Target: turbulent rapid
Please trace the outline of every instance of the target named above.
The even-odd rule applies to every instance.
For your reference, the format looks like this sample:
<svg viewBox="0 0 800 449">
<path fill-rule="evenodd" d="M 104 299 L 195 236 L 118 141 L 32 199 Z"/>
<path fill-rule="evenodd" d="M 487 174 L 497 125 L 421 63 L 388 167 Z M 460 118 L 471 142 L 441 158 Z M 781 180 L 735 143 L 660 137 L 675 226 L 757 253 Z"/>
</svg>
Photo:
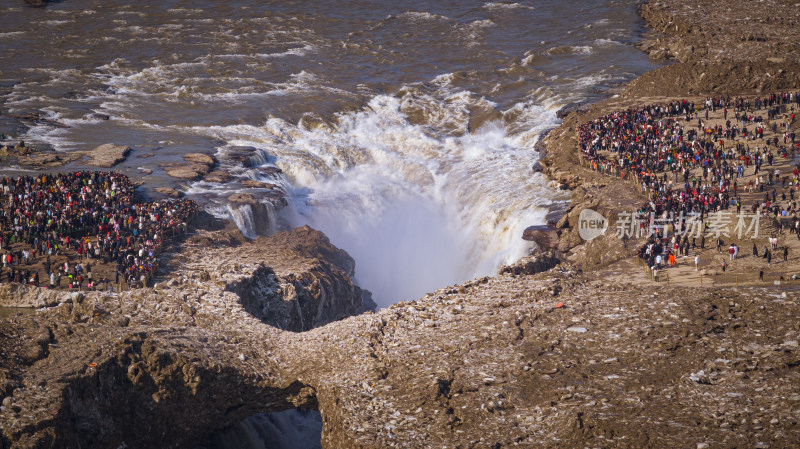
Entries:
<svg viewBox="0 0 800 449">
<path fill-rule="evenodd" d="M 268 181 L 289 197 L 287 208 L 269 207 L 269 229 L 306 224 L 321 230 L 356 259 L 356 279 L 382 306 L 492 271 L 527 254 L 531 248 L 520 238 L 524 227 L 542 223 L 548 206 L 568 199 L 531 168 L 538 157 L 535 145 L 545 132 L 558 124 L 557 111 L 563 106 L 608 95 L 609 89 L 651 68 L 646 56 L 633 47 L 640 30 L 634 1 L 577 2 L 533 1 L 520 3 L 471 1 L 434 5 L 429 2 L 302 2 L 144 0 L 132 5 L 76 0 L 54 3 L 43 9 L 25 8 L 22 2 L 6 2 L 0 9 L 5 24 L 0 39 L 4 51 L 0 84 L 1 106 L 11 114 L 41 113 L 44 119 L 33 122 L 21 136 L 27 142 L 64 151 L 85 150 L 109 142 L 132 146 L 135 155 L 115 169 L 145 180 L 145 191 L 175 182 L 159 167 L 192 152 L 214 153 L 236 180 L 224 184 L 202 181 L 182 184 L 180 188 L 216 215 L 234 219 L 245 234 L 254 238 L 259 224 L 250 209 L 228 204 L 230 194 L 254 191 L 241 180 Z M 226 165 L 230 155 L 245 147 L 252 149 L 249 167 Z"/>
</svg>

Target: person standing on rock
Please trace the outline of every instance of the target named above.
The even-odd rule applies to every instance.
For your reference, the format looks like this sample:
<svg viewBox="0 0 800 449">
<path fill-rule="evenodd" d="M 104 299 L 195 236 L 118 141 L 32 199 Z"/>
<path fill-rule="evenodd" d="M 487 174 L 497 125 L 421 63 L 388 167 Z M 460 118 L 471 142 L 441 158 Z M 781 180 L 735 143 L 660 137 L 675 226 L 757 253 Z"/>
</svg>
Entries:
<svg viewBox="0 0 800 449">
<path fill-rule="evenodd" d="M 789 249 L 788 251 L 788 246 L 784 246 L 783 257 L 784 261 L 787 261 L 788 259 L 788 255 Z"/>
</svg>

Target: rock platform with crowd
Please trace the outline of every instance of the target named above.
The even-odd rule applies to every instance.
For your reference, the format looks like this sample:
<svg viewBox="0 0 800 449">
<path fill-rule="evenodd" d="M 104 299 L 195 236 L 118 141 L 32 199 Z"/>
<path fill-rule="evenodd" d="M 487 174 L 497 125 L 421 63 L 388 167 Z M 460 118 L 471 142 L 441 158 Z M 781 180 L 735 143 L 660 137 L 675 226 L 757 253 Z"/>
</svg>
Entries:
<svg viewBox="0 0 800 449">
<path fill-rule="evenodd" d="M 162 245 L 171 238 L 186 233 L 189 222 L 197 212 L 197 206 L 192 200 L 170 200 L 142 203 L 134 202 L 134 186 L 126 175 L 114 172 L 81 171 L 76 172 L 15 177 L 0 177 L 0 282 L 13 282 L 59 289 L 115 289 L 147 286 L 158 269 Z"/>
<path fill-rule="evenodd" d="M 651 105 L 614 112 L 582 124 L 577 131 L 582 165 L 636 184 L 649 199 L 634 213 L 638 217 L 639 235 L 650 236 L 638 253 L 651 266 L 673 263 L 676 255 L 688 256 L 689 248 L 705 247 L 711 214 L 721 211 L 739 212 L 743 209 L 761 215 L 794 233 L 800 228 L 795 195 L 800 186 L 800 167 L 795 160 L 800 151 L 800 144 L 794 131 L 795 111 L 800 105 L 800 92 L 781 92 L 762 96 L 708 98 L 704 101 L 677 100 L 664 104 Z M 780 162 L 793 164 L 788 171 L 777 168 Z M 729 244 L 714 237 L 710 245 Z M 691 226 L 702 226 L 699 232 L 692 232 Z"/>
</svg>

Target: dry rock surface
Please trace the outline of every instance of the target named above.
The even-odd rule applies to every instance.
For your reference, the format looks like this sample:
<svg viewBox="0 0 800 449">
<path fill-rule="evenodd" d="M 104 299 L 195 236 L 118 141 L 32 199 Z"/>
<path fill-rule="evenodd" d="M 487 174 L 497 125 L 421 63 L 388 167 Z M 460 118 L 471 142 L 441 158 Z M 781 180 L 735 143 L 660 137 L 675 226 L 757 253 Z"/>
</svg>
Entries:
<svg viewBox="0 0 800 449">
<path fill-rule="evenodd" d="M 59 153 L 51 149 L 45 150 L 41 150 L 27 145 L 21 141 L 14 145 L 6 145 L 0 146 L 0 161 L 7 161 L 12 158 L 16 158 L 17 162 L 23 166 L 39 169 L 57 168 L 79 159 L 83 155 L 80 153 Z"/>
<path fill-rule="evenodd" d="M 84 153 L 88 158 L 87 165 L 105 168 L 110 168 L 126 160 L 127 156 L 131 151 L 130 147 L 108 143 L 101 145 L 90 151 Z"/>
<path fill-rule="evenodd" d="M 211 174 L 212 169 L 217 162 L 213 156 L 201 153 L 190 153 L 183 156 L 186 163 L 169 163 L 162 166 L 168 175 L 175 178 L 187 180 L 196 180 Z"/>
<path fill-rule="evenodd" d="M 619 279 L 594 280 L 565 265 L 550 272 L 483 278 L 433 292 L 423 298 L 299 333 L 282 331 L 248 311 L 241 284 L 257 282 L 265 269 L 250 258 L 246 247 L 221 234 L 200 236 L 172 260 L 181 267 L 157 288 L 116 295 L 67 293 L 61 305 L 1 322 L 0 347 L 5 360 L 1 387 L 4 444 L 11 447 L 68 446 L 77 442 L 83 447 L 192 447 L 213 431 L 260 411 L 300 407 L 320 409 L 324 420 L 323 447 L 691 447 L 701 443 L 714 447 L 789 447 L 800 438 L 800 328 L 785 316 L 798 316 L 800 295 L 755 288 L 730 290 L 637 287 Z M 292 236 L 275 245 L 274 255 L 286 261 L 307 250 L 292 247 Z M 298 287 L 297 278 L 281 275 L 283 268 L 275 264 L 275 284 L 287 291 Z M 347 270 L 349 261 L 332 249 L 331 269 Z M 205 262 L 195 259 L 213 245 L 220 245 L 222 255 Z M 228 245 L 239 252 L 238 262 L 229 261 Z M 309 237 L 313 230 L 295 231 Z"/>
</svg>

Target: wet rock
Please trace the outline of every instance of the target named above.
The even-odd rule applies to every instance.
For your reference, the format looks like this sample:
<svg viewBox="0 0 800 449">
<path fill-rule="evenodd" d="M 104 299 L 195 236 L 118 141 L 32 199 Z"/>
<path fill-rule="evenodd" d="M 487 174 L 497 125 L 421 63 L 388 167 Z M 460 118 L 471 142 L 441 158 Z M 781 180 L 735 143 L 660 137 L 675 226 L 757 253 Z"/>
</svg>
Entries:
<svg viewBox="0 0 800 449">
<path fill-rule="evenodd" d="M 275 179 L 278 179 L 279 177 L 283 172 L 280 168 L 272 166 L 268 167 L 263 167 L 259 169 L 259 171 L 262 175 L 271 177 Z"/>
<path fill-rule="evenodd" d="M 77 153 L 64 153 L 47 152 L 43 153 L 36 153 L 25 156 L 19 156 L 17 160 L 20 165 L 39 169 L 60 167 L 78 159 L 82 156 Z"/>
<path fill-rule="evenodd" d="M 158 187 L 154 189 L 157 192 L 172 198 L 179 198 L 183 197 L 184 193 L 173 188 L 167 187 Z"/>
<path fill-rule="evenodd" d="M 213 171 L 204 176 L 203 179 L 208 182 L 222 183 L 226 183 L 232 180 L 233 176 L 227 172 L 216 170 L 218 171 Z"/>
<path fill-rule="evenodd" d="M 239 165 L 246 168 L 252 168 L 254 155 L 259 151 L 255 147 L 247 146 L 232 146 L 229 151 L 222 156 L 223 158 L 231 163 Z"/>
<path fill-rule="evenodd" d="M 523 234 L 523 240 L 532 241 L 536 243 L 539 250 L 543 252 L 559 249 L 558 248 L 560 240 L 559 230 L 554 227 L 543 225 L 539 225 L 526 228 Z"/>
<path fill-rule="evenodd" d="M 212 169 L 217 161 L 210 155 L 199 153 L 190 153 L 183 156 L 187 163 L 168 163 L 162 165 L 167 175 L 175 178 L 189 180 L 197 180 L 205 176 L 210 174 Z"/>
<path fill-rule="evenodd" d="M 213 156 L 201 153 L 190 153 L 183 156 L 184 160 L 194 163 L 202 165 L 206 165 L 212 168 L 216 164 L 216 160 Z"/>
<path fill-rule="evenodd" d="M 259 203 L 257 199 L 251 194 L 247 193 L 236 193 L 228 197 L 228 201 L 231 203 L 244 204 L 254 205 Z"/>
<path fill-rule="evenodd" d="M 252 188 L 261 188 L 272 189 L 277 187 L 276 185 L 260 181 L 250 180 L 246 180 L 241 183 L 243 187 Z"/>
<path fill-rule="evenodd" d="M 113 144 L 110 143 L 101 145 L 90 151 L 83 153 L 87 156 L 88 160 L 85 164 L 96 167 L 110 168 L 124 161 L 131 151 L 130 147 Z"/>
<path fill-rule="evenodd" d="M 162 165 L 168 176 L 180 179 L 189 180 L 197 180 L 210 172 L 209 166 L 198 164 L 188 164 L 173 163 L 169 164 Z"/>
<path fill-rule="evenodd" d="M 306 239 L 318 240 L 318 244 L 307 247 L 308 240 L 300 244 L 293 243 L 288 247 L 283 247 L 291 233 L 280 233 L 268 238 L 272 246 L 271 253 L 279 252 L 284 260 L 309 257 L 313 254 L 319 256 L 309 263 L 303 263 L 308 268 L 302 273 L 287 273 L 280 268 L 285 262 L 274 268 L 257 268 L 252 273 L 229 285 L 226 289 L 237 294 L 246 310 L 265 322 L 282 329 L 298 332 L 349 316 L 361 313 L 365 307 L 363 292 L 350 281 L 348 275 L 342 268 L 341 257 L 347 257 L 343 267 L 349 269 L 354 263 L 347 255 L 331 245 L 322 234 L 308 228 L 301 228 L 293 233 L 306 234 Z M 234 260 L 242 260 L 242 247 L 233 251 Z M 325 257 L 325 253 L 339 254 L 330 261 Z M 313 252 L 307 253 L 300 248 L 306 248 Z M 246 271 L 241 266 L 239 271 Z"/>
<path fill-rule="evenodd" d="M 236 222 L 247 226 L 241 229 L 244 234 L 250 238 L 254 238 L 258 235 L 266 236 L 275 232 L 278 226 L 277 219 L 274 212 L 288 204 L 285 197 L 281 192 L 269 191 L 256 197 L 256 196 L 250 193 L 238 193 L 231 195 L 228 199 L 229 204 L 228 209 Z"/>
<path fill-rule="evenodd" d="M 374 312 L 378 307 L 377 303 L 375 303 L 372 297 L 372 293 L 368 290 L 362 289 L 362 307 L 361 312 Z"/>
</svg>

